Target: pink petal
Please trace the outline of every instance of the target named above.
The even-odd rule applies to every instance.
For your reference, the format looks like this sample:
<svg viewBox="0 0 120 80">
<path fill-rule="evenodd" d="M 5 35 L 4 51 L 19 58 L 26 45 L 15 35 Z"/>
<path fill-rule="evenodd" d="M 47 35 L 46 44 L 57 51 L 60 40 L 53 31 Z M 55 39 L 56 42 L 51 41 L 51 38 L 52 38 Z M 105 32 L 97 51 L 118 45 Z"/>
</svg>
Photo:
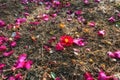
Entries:
<svg viewBox="0 0 120 80">
<path fill-rule="evenodd" d="M 5 64 L 1 63 L 0 64 L 0 70 L 2 70 L 5 66 Z"/>
<path fill-rule="evenodd" d="M 85 80 L 94 80 L 94 79 L 91 74 L 92 73 L 86 72 L 84 75 Z"/>
<path fill-rule="evenodd" d="M 80 10 L 78 10 L 76 11 L 75 12 L 76 15 L 81 15 L 82 13 L 82 11 Z"/>
<path fill-rule="evenodd" d="M 24 80 L 22 78 L 22 74 L 20 73 L 19 73 L 15 75 L 16 80 Z"/>
<path fill-rule="evenodd" d="M 10 43 L 11 48 L 12 47 L 15 47 L 17 45 L 16 42 L 17 41 L 14 41 Z"/>
<path fill-rule="evenodd" d="M 2 20 L 0 20 L 0 27 L 4 27 L 6 25 L 4 21 Z"/>
<path fill-rule="evenodd" d="M 16 69 L 23 68 L 24 68 L 25 62 L 25 61 L 21 62 L 17 62 L 14 66 Z"/>
<path fill-rule="evenodd" d="M 11 76 L 7 79 L 10 80 L 16 80 L 15 77 L 16 76 Z"/>
<path fill-rule="evenodd" d="M 98 80 L 107 80 L 107 78 L 106 74 L 102 71 L 100 71 L 98 75 Z"/>
<path fill-rule="evenodd" d="M 84 2 L 84 4 L 89 4 L 89 0 L 83 0 Z"/>
<path fill-rule="evenodd" d="M 116 18 L 115 20 L 114 16 L 111 17 L 107 20 L 112 23 L 116 21 Z"/>
<path fill-rule="evenodd" d="M 4 52 L 3 55 L 3 56 L 8 57 L 10 56 L 15 52 L 12 50 L 8 52 Z"/>
<path fill-rule="evenodd" d="M 89 22 L 88 26 L 89 25 L 91 27 L 95 27 L 96 23 L 95 25 L 95 22 Z"/>
<path fill-rule="evenodd" d="M 7 47 L 3 45 L 1 45 L 0 48 L 0 52 L 6 51 L 7 49 Z"/>
<path fill-rule="evenodd" d="M 99 3 L 101 0 L 94 0 L 94 1 Z"/>
<path fill-rule="evenodd" d="M 56 44 L 55 49 L 58 51 L 64 50 L 64 48 L 61 44 L 60 42 Z"/>
<path fill-rule="evenodd" d="M 105 30 L 99 30 L 98 32 L 98 36 L 99 36 L 103 37 L 106 33 L 105 34 Z"/>
<path fill-rule="evenodd" d="M 20 25 L 22 23 L 26 22 L 28 20 L 25 18 L 19 18 L 16 20 L 16 24 Z"/>
<path fill-rule="evenodd" d="M 21 53 L 23 54 L 19 55 L 18 60 L 20 62 L 25 62 L 23 61 L 27 58 L 27 54 L 25 53 Z"/>
<path fill-rule="evenodd" d="M 48 21 L 49 19 L 49 15 L 45 14 L 44 15 L 43 13 L 42 18 L 44 21 Z"/>
<path fill-rule="evenodd" d="M 28 71 L 30 69 L 33 62 L 30 60 L 26 61 L 26 62 L 24 66 Z"/>
<path fill-rule="evenodd" d="M 79 46 L 85 46 L 85 44 L 84 39 L 80 38 L 76 38 L 78 39 L 74 39 L 73 42 L 75 44 Z"/>
<path fill-rule="evenodd" d="M 118 50 L 119 51 L 112 52 L 108 52 L 108 56 L 112 57 L 110 58 L 120 59 L 120 51 Z"/>
<path fill-rule="evenodd" d="M 30 22 L 31 25 L 39 25 L 41 23 L 38 21 L 33 21 L 35 22 Z"/>
</svg>

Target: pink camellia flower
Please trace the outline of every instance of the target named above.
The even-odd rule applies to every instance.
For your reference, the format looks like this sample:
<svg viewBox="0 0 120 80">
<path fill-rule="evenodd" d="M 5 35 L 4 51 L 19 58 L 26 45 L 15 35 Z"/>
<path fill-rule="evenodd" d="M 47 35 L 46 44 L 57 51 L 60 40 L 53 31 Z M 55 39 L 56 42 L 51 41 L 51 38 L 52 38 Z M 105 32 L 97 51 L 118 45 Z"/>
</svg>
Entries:
<svg viewBox="0 0 120 80">
<path fill-rule="evenodd" d="M 42 18 L 44 21 L 48 21 L 49 19 L 49 15 L 45 14 L 44 15 L 43 13 Z"/>
<path fill-rule="evenodd" d="M 71 36 L 63 35 L 65 36 L 61 36 L 60 39 L 60 44 L 63 46 L 71 46 L 73 43 L 73 38 Z"/>
<path fill-rule="evenodd" d="M 84 2 L 84 4 L 89 4 L 89 0 L 83 0 Z"/>
<path fill-rule="evenodd" d="M 3 52 L 7 50 L 7 47 L 5 45 L 1 45 L 0 48 L 0 52 Z"/>
<path fill-rule="evenodd" d="M 4 21 L 2 20 L 0 20 L 0 27 L 4 27 L 6 25 Z"/>
<path fill-rule="evenodd" d="M 99 30 L 98 32 L 98 36 L 102 36 L 101 37 L 105 36 L 106 32 L 105 34 L 105 30 Z"/>
<path fill-rule="evenodd" d="M 92 73 L 86 72 L 84 75 L 85 80 L 94 80 L 93 76 L 90 74 Z"/>
<path fill-rule="evenodd" d="M 113 16 L 109 18 L 108 21 L 112 23 L 116 21 L 115 17 Z"/>
<path fill-rule="evenodd" d="M 87 24 L 91 27 L 95 27 L 96 23 L 95 25 L 95 22 L 90 22 Z"/>
<path fill-rule="evenodd" d="M 14 41 L 10 43 L 11 48 L 12 47 L 15 47 L 17 45 L 16 41 Z"/>
<path fill-rule="evenodd" d="M 8 52 L 4 52 L 3 55 L 3 56 L 7 57 L 11 56 L 14 52 L 14 50 L 12 50 Z"/>
<path fill-rule="evenodd" d="M 73 43 L 79 46 L 85 46 L 85 44 L 84 39 L 80 38 L 76 38 L 78 39 L 73 39 Z"/>
<path fill-rule="evenodd" d="M 34 63 L 30 60 L 29 60 L 25 62 L 24 67 L 24 68 L 28 70 L 32 67 L 30 66 Z"/>
<path fill-rule="evenodd" d="M 111 52 L 109 50 L 108 55 L 108 56 L 112 57 L 110 58 L 120 59 L 120 51 L 118 50 L 119 51 Z"/>
<path fill-rule="evenodd" d="M 64 50 L 64 48 L 60 42 L 58 42 L 55 47 L 56 50 L 59 51 Z"/>
<path fill-rule="evenodd" d="M 20 18 L 16 19 L 16 24 L 20 25 L 22 23 L 26 22 L 28 20 L 25 18 Z"/>
</svg>

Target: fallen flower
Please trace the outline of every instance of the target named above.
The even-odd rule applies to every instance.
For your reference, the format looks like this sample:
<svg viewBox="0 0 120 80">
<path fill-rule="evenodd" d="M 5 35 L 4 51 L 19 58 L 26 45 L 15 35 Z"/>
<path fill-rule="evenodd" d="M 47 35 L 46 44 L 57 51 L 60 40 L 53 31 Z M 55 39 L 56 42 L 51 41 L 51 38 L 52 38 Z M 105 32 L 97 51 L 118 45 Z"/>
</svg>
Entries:
<svg viewBox="0 0 120 80">
<path fill-rule="evenodd" d="M 11 56 L 14 52 L 14 50 L 12 50 L 8 52 L 4 52 L 3 55 L 3 56 L 7 57 Z"/>
<path fill-rule="evenodd" d="M 71 46 L 73 43 L 73 38 L 70 36 L 65 35 L 60 37 L 60 41 L 61 45 L 66 46 Z"/>
<path fill-rule="evenodd" d="M 79 46 L 85 46 L 85 43 L 83 38 L 76 38 L 78 39 L 73 39 L 73 43 Z"/>
<path fill-rule="evenodd" d="M 110 58 L 120 59 L 120 51 L 118 50 L 119 51 L 111 52 L 109 50 L 108 55 L 108 56 L 112 57 Z"/>
<path fill-rule="evenodd" d="M 90 74 L 92 73 L 86 72 L 84 75 L 85 80 L 94 80 L 93 76 Z"/>
<path fill-rule="evenodd" d="M 60 42 L 58 42 L 55 47 L 56 50 L 59 51 L 64 50 L 64 48 Z"/>
<path fill-rule="evenodd" d="M 105 30 L 99 30 L 98 32 L 98 36 L 102 36 L 101 37 L 105 36 L 106 32 L 105 34 Z"/>
<path fill-rule="evenodd" d="M 4 21 L 2 20 L 0 20 L 0 27 L 4 27 L 6 25 Z"/>
</svg>

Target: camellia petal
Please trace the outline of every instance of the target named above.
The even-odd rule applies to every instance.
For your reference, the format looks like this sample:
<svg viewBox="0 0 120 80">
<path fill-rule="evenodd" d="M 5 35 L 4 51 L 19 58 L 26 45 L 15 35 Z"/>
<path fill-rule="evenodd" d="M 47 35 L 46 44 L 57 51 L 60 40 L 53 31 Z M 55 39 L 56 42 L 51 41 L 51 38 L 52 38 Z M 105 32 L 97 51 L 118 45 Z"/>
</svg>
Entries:
<svg viewBox="0 0 120 80">
<path fill-rule="evenodd" d="M 116 21 L 115 17 L 113 16 L 109 18 L 108 21 L 112 23 Z"/>
<path fill-rule="evenodd" d="M 102 36 L 101 37 L 105 36 L 106 33 L 105 30 L 99 30 L 98 32 L 98 36 Z"/>
<path fill-rule="evenodd" d="M 1 45 L 0 48 L 0 52 L 6 51 L 7 49 L 8 48 L 4 45 Z"/>
<path fill-rule="evenodd" d="M 14 50 L 12 50 L 8 52 L 4 52 L 3 55 L 3 56 L 7 57 L 11 56 L 14 52 Z"/>
<path fill-rule="evenodd" d="M 22 53 L 18 58 L 19 63 L 20 62 L 22 62 L 27 58 L 27 54 L 26 53 Z"/>
<path fill-rule="evenodd" d="M 4 21 L 2 20 L 0 20 L 0 27 L 4 27 L 6 25 Z"/>
<path fill-rule="evenodd" d="M 86 72 L 84 75 L 85 80 L 94 80 L 94 79 L 91 74 L 92 73 Z"/>
<path fill-rule="evenodd" d="M 107 77 L 105 73 L 101 70 L 98 75 L 98 80 L 107 80 Z"/>
<path fill-rule="evenodd" d="M 60 42 L 56 44 L 55 49 L 58 51 L 64 50 L 64 48 Z"/>
<path fill-rule="evenodd" d="M 118 50 L 119 51 L 111 52 L 109 50 L 108 55 L 108 56 L 112 57 L 110 58 L 120 59 L 120 51 Z"/>
<path fill-rule="evenodd" d="M 75 44 L 79 46 L 85 46 L 85 44 L 84 39 L 80 38 L 76 38 L 78 39 L 74 39 L 73 42 Z"/>
<path fill-rule="evenodd" d="M 24 65 L 24 69 L 25 67 L 28 71 L 30 69 L 33 62 L 30 60 L 26 61 L 26 63 Z"/>
</svg>

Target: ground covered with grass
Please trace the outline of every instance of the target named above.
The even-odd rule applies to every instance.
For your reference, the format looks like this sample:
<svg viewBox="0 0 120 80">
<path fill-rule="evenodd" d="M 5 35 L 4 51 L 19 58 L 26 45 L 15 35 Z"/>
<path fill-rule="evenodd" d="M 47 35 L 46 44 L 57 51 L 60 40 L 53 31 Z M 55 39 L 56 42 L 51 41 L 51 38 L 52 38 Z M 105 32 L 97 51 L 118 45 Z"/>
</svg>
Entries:
<svg viewBox="0 0 120 80">
<path fill-rule="evenodd" d="M 0 0 L 0 75 L 0 80 L 120 80 L 120 4 L 120 0 Z"/>
</svg>

